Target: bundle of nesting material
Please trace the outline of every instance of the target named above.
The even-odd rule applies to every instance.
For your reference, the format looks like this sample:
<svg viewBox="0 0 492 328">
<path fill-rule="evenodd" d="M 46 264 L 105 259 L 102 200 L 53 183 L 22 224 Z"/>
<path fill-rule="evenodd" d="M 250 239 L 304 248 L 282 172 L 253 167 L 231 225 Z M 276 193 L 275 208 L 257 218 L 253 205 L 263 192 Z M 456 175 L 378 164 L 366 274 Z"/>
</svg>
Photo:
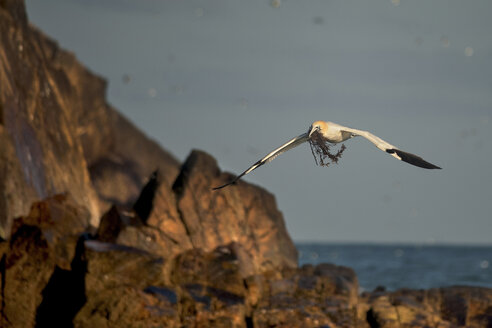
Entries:
<svg viewBox="0 0 492 328">
<path fill-rule="evenodd" d="M 336 146 L 330 143 L 323 138 L 319 132 L 314 132 L 309 140 L 310 147 L 316 163 L 318 165 L 324 166 L 328 166 L 332 163 L 338 163 L 339 158 L 340 159 L 343 152 L 346 148 L 344 144 L 342 144 L 339 150 L 334 153 L 330 152 L 330 148 Z"/>
</svg>

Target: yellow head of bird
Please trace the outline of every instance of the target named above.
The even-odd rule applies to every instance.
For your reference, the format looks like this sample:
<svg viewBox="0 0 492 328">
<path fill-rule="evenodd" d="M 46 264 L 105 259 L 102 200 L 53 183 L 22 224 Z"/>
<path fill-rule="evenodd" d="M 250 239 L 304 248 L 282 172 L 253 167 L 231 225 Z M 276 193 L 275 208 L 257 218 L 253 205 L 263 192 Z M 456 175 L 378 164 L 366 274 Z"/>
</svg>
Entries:
<svg viewBox="0 0 492 328">
<path fill-rule="evenodd" d="M 326 126 L 326 122 L 322 121 L 316 121 L 314 122 L 313 122 L 309 129 L 309 137 L 311 137 L 312 133 L 316 132 L 320 132 L 326 130 L 327 124 Z"/>
</svg>

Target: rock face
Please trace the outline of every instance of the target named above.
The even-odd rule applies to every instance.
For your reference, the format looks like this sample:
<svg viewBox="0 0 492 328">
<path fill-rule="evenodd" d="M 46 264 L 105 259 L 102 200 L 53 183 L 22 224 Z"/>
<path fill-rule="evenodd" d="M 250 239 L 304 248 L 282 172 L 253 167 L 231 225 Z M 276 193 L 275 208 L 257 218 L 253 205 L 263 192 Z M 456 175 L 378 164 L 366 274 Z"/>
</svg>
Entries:
<svg viewBox="0 0 492 328">
<path fill-rule="evenodd" d="M 99 212 L 96 193 L 92 187 L 78 132 L 77 121 L 68 103 L 76 103 L 76 97 L 82 98 L 86 95 L 78 95 L 63 68 L 57 65 L 57 60 L 47 61 L 58 56 L 56 44 L 42 36 L 40 32 L 29 26 L 24 12 L 23 3 L 19 1 L 3 1 L 0 10 L 0 81 L 1 142 L 8 150 L 8 155 L 2 158 L 2 198 L 5 200 L 0 209 L 2 237 L 8 237 L 12 218 L 26 213 L 32 201 L 65 191 L 70 190 L 76 199 L 90 210 L 93 224 L 97 224 Z"/>
<path fill-rule="evenodd" d="M 426 290 L 409 290 L 403 289 L 392 293 L 384 292 L 374 292 L 361 297 L 368 303 L 367 320 L 373 327 L 487 327 L 492 327 L 492 290 L 488 288 L 456 286 L 443 288 Z"/>
<path fill-rule="evenodd" d="M 0 1 L 0 148 L 0 237 L 8 238 L 13 218 L 27 213 L 32 202 L 56 194 L 70 191 L 76 202 L 86 207 L 91 214 L 91 225 L 97 226 L 101 211 L 105 212 L 111 203 L 131 204 L 137 196 L 148 175 L 157 168 L 161 169 L 163 181 L 170 187 L 179 169 L 178 161 L 139 131 L 129 122 L 106 103 L 105 96 L 106 82 L 83 67 L 72 54 L 59 48 L 56 43 L 28 24 L 23 1 L 17 0 Z"/>
<path fill-rule="evenodd" d="M 211 156 L 199 151 L 193 151 L 183 165 L 180 173 L 173 185 L 173 190 L 176 196 L 177 210 L 184 225 L 193 247 L 209 251 L 220 245 L 227 244 L 232 241 L 240 243 L 254 259 L 254 263 L 264 268 L 273 268 L 285 266 L 297 267 L 297 251 L 291 241 L 285 227 L 282 215 L 278 210 L 273 195 L 261 188 L 245 183 L 239 183 L 234 187 L 211 193 L 211 186 L 216 186 L 231 178 L 228 174 L 221 175 L 216 162 Z"/>
<path fill-rule="evenodd" d="M 88 228 L 90 215 L 86 209 L 78 206 L 70 197 L 59 195 L 41 202 L 34 203 L 28 216 L 16 220 L 13 229 L 9 245 L 2 245 L 2 261 L 1 265 L 2 285 L 1 291 L 2 311 L 2 327 L 12 326 L 27 327 L 33 327 L 36 322 L 41 325 L 47 318 L 44 313 L 51 311 L 49 302 L 63 302 L 64 306 L 70 308 L 73 303 L 81 300 L 84 290 L 79 288 L 84 276 L 80 275 L 79 284 L 70 284 L 76 280 L 77 272 L 73 265 L 76 261 L 76 248 L 80 235 Z M 62 315 L 56 316 L 62 324 L 67 322 L 63 316 L 68 311 L 61 311 Z M 66 281 L 64 286 L 58 285 L 56 289 L 54 286 L 62 280 Z M 57 292 L 59 297 L 53 300 Z M 78 301 L 75 296 L 79 297 Z"/>
<path fill-rule="evenodd" d="M 263 189 L 245 183 L 241 183 L 225 192 L 215 192 L 211 190 L 212 186 L 229 177 L 229 175 L 221 173 L 215 160 L 209 155 L 200 151 L 192 151 L 183 165 L 171 189 L 166 183 L 156 184 L 155 179 L 160 180 L 160 175 L 154 175 L 143 189 L 143 194 L 150 194 L 154 196 L 154 201 L 140 201 L 144 197 L 139 198 L 138 204 L 148 203 L 151 208 L 145 221 L 135 213 L 129 213 L 117 207 L 112 207 L 101 220 L 97 234 L 99 240 L 137 248 L 169 258 L 189 249 L 200 249 L 204 251 L 211 251 L 222 245 L 236 244 L 241 246 L 240 256 L 248 258 L 247 275 L 277 268 L 297 266 L 297 252 L 286 230 L 281 213 L 277 210 L 274 197 Z M 140 211 L 147 212 L 139 205 Z M 151 194 L 149 190 L 155 189 Z"/>
</svg>

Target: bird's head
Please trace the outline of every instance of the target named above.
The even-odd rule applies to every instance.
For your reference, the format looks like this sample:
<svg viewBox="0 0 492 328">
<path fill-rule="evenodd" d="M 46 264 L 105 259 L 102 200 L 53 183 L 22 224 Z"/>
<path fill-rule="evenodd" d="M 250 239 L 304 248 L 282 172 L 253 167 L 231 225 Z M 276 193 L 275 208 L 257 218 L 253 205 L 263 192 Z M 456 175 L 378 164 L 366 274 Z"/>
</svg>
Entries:
<svg viewBox="0 0 492 328">
<path fill-rule="evenodd" d="M 313 122 L 309 129 L 309 138 L 315 132 L 320 132 L 324 130 L 326 130 L 326 123 L 322 121 L 317 121 Z"/>
</svg>

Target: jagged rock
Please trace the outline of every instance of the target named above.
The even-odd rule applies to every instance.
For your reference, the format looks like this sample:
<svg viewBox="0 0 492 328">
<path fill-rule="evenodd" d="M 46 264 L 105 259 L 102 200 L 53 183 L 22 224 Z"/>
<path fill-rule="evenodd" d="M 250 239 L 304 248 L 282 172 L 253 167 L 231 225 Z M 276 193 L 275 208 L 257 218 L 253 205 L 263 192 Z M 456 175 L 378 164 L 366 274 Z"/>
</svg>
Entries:
<svg viewBox="0 0 492 328">
<path fill-rule="evenodd" d="M 160 251 L 157 252 L 167 257 L 170 257 L 193 247 L 191 241 L 189 233 L 180 215 L 175 194 L 172 190 L 170 185 L 161 182 L 156 191 L 152 209 L 146 223 L 147 228 L 143 230 L 149 236 L 150 234 L 150 240 L 159 245 Z M 127 229 L 120 237 L 120 241 L 126 244 L 131 240 L 135 240 L 135 236 L 140 232 Z"/>
<path fill-rule="evenodd" d="M 2 61 L 0 68 L 0 146 L 2 150 L 0 157 L 0 238 L 9 238 L 13 218 L 26 214 L 32 202 L 59 193 L 70 192 L 77 203 L 86 207 L 91 214 L 91 225 L 97 226 L 101 210 L 105 212 L 112 204 L 129 205 L 135 201 L 148 175 L 158 168 L 162 174 L 162 180 L 169 190 L 179 170 L 178 161 L 137 129 L 125 118 L 108 105 L 105 99 L 106 82 L 82 66 L 72 53 L 60 49 L 57 43 L 32 26 L 28 24 L 23 1 L 19 0 L 0 1 L 0 57 Z"/>
<path fill-rule="evenodd" d="M 173 186 L 176 196 L 179 215 L 193 246 L 209 251 L 220 245 L 235 242 L 240 243 L 253 259 L 258 271 L 286 266 L 297 267 L 297 251 L 286 230 L 282 215 L 277 209 L 274 196 L 261 188 L 241 181 L 236 185 L 217 191 L 212 191 L 211 188 L 222 183 L 226 180 L 231 178 L 229 174 L 221 174 L 214 158 L 203 152 L 195 150 L 187 157 Z"/>
<path fill-rule="evenodd" d="M 354 271 L 349 268 L 328 264 L 321 264 L 315 267 L 306 265 L 298 269 L 285 269 L 280 273 L 275 273 L 267 277 L 265 281 L 267 286 L 263 288 L 264 292 L 257 307 L 253 313 L 253 322 L 255 327 L 269 327 L 273 325 L 281 327 L 317 327 L 321 326 L 338 327 L 346 327 L 363 326 L 364 320 L 360 320 L 358 314 L 358 283 Z"/>
<path fill-rule="evenodd" d="M 147 183 L 143 188 L 138 198 L 134 204 L 133 209 L 136 214 L 142 223 L 146 224 L 154 205 L 154 201 L 157 189 L 160 183 L 160 175 L 158 169 L 152 173 L 152 174 Z"/>
<path fill-rule="evenodd" d="M 1 185 L 0 193 L 6 201 L 0 208 L 0 214 L 3 238 L 8 238 L 13 218 L 27 213 L 30 205 L 35 199 L 42 199 L 58 193 L 70 191 L 75 201 L 87 207 L 91 214 L 92 224 L 97 225 L 99 213 L 97 196 L 92 187 L 80 141 L 74 111 L 71 106 L 88 95 L 77 94 L 67 78 L 67 75 L 63 68 L 55 66 L 53 58 L 63 53 L 55 51 L 55 43 L 27 24 L 23 1 L 11 1 L 2 1 L 0 8 L 0 57 L 2 61 L 0 68 L 0 124 L 4 130 L 0 135 L 2 144 L 6 145 L 9 157 L 3 159 L 8 170 L 1 172 L 0 180 L 6 180 Z"/>
<path fill-rule="evenodd" d="M 99 224 L 96 234 L 96 239 L 102 242 L 115 243 L 119 235 L 126 225 L 130 225 L 132 219 L 126 215 L 125 216 L 117 206 L 113 205 L 102 217 Z"/>
<path fill-rule="evenodd" d="M 87 301 L 74 320 L 74 327 L 144 326 L 157 327 L 164 325 L 177 328 L 179 321 L 175 292 L 171 289 L 165 289 L 165 260 L 160 257 L 135 248 L 109 243 L 89 240 L 85 243 L 85 250 L 84 257 L 87 262 L 87 273 L 85 277 L 85 292 Z"/>
<path fill-rule="evenodd" d="M 155 171 L 143 189 L 135 204 L 132 211 L 126 211 L 119 207 L 113 206 L 102 218 L 98 230 L 97 239 L 101 241 L 114 242 L 120 244 L 145 250 L 151 253 L 158 254 L 166 258 L 170 258 L 183 251 L 191 248 L 191 244 L 188 236 L 178 217 L 174 196 L 166 184 L 157 183 L 157 175 Z M 150 220 L 148 216 L 153 213 Z"/>
<path fill-rule="evenodd" d="M 99 293 L 92 296 L 88 304 L 79 312 L 74 321 L 73 327 L 139 327 L 182 327 L 178 316 L 177 306 L 157 295 L 146 291 L 128 286 L 119 286 L 109 290 L 104 290 Z"/>
<path fill-rule="evenodd" d="M 85 241 L 85 251 L 84 255 L 87 262 L 86 288 L 88 296 L 92 292 L 97 292 L 104 289 L 110 289 L 120 285 L 129 285 L 142 289 L 150 285 L 158 285 L 164 283 L 164 271 L 165 259 L 150 253 L 135 248 L 109 243 L 105 243 L 91 240 Z"/>
<path fill-rule="evenodd" d="M 226 291 L 244 298 L 245 290 L 243 279 L 253 273 L 241 270 L 251 265 L 251 259 L 242 262 L 237 255 L 239 245 L 232 243 L 225 246 L 221 246 L 210 252 L 205 252 L 200 249 L 195 249 L 184 252 L 180 254 L 175 258 L 173 268 L 171 275 L 171 281 L 176 285 L 201 284 Z"/>
<path fill-rule="evenodd" d="M 239 245 L 233 243 L 226 246 L 221 246 L 210 252 L 195 249 L 184 252 L 175 258 L 171 271 L 171 283 L 180 289 L 181 316 L 185 326 L 212 327 L 245 327 L 245 319 L 249 306 L 244 280 L 251 265 L 251 259 L 241 258 L 241 250 Z"/>
<path fill-rule="evenodd" d="M 227 174 L 221 174 L 215 160 L 209 155 L 200 151 L 193 151 L 186 159 L 171 191 L 165 183 L 158 184 L 154 183 L 155 177 L 149 179 L 149 183 L 143 191 L 144 195 L 152 194 L 155 198 L 137 202 L 141 205 L 145 203 L 152 207 L 148 219 L 144 222 L 113 207 L 102 219 L 98 234 L 99 239 L 142 249 L 169 258 L 192 248 L 210 251 L 222 245 L 233 244 L 241 258 L 248 259 L 242 262 L 248 264 L 248 274 L 258 273 L 267 270 L 286 266 L 293 267 L 297 266 L 297 252 L 286 230 L 281 213 L 277 210 L 274 197 L 263 189 L 244 183 L 231 187 L 232 191 L 212 191 L 211 187 Z M 149 212 L 148 207 L 141 211 Z M 152 193 L 146 191 L 152 188 Z"/>
<path fill-rule="evenodd" d="M 27 213 L 28 209 L 27 204 L 31 204 L 36 198 L 36 193 L 33 188 L 28 187 L 25 182 L 22 167 L 17 157 L 14 145 L 3 125 L 0 124 L 0 158 L 0 239 L 5 239 L 10 236 L 12 222 L 12 218 Z M 1 102 L 0 104 L 0 116 L 2 113 Z"/>
<path fill-rule="evenodd" d="M 492 327 L 492 289 L 476 287 L 455 286 L 425 290 L 414 290 L 404 289 L 393 292 L 377 292 L 363 296 L 363 299 L 371 306 L 366 316 L 372 327 L 457 327 Z"/>
<path fill-rule="evenodd" d="M 440 306 L 442 318 L 449 321 L 453 324 L 470 327 L 492 327 L 492 289 L 488 288 L 472 287 L 460 286 L 440 288 L 441 304 Z"/>
<path fill-rule="evenodd" d="M 240 260 L 235 256 L 237 245 L 221 247 L 209 253 L 198 250 L 190 250 L 179 255 L 170 263 L 159 257 L 135 248 L 96 241 L 86 241 L 84 258 L 87 262 L 87 272 L 85 279 L 87 301 L 76 317 L 74 323 L 76 327 L 95 326 L 101 327 L 118 325 L 119 326 L 139 325 L 152 326 L 160 325 L 173 326 L 189 325 L 203 327 L 245 327 L 246 308 L 245 287 L 243 280 Z"/>
<path fill-rule="evenodd" d="M 90 213 L 76 204 L 70 197 L 63 195 L 58 195 L 44 201 L 35 203 L 32 207 L 29 215 L 15 220 L 12 237 L 8 243 L 8 247 L 4 247 L 5 256 L 1 273 L 2 289 L 1 302 L 4 306 L 1 312 L 2 327 L 33 327 L 37 316 L 39 320 L 43 319 L 43 310 L 50 307 L 45 304 L 44 308 L 38 308 L 44 300 L 43 294 L 49 284 L 54 285 L 53 278 L 56 272 L 55 278 L 72 269 L 79 235 L 86 230 L 89 224 Z M 64 301 L 67 306 L 71 305 L 72 299 L 68 299 Z M 53 320 L 66 319 L 61 315 Z M 77 277 L 64 277 L 70 280 Z M 69 297 L 75 297 L 75 292 Z M 79 300 L 74 300 L 75 304 Z"/>
<path fill-rule="evenodd" d="M 182 233 L 177 235 L 173 231 L 169 231 L 172 227 L 167 220 L 161 225 L 156 227 L 148 224 L 143 224 L 139 217 L 133 212 L 122 209 L 121 207 L 113 206 L 102 218 L 96 234 L 96 239 L 100 241 L 114 243 L 143 250 L 167 258 L 171 258 L 182 251 L 192 248 L 187 238 L 186 232 L 182 228 Z M 163 212 L 159 217 L 165 216 L 170 212 Z"/>
</svg>

